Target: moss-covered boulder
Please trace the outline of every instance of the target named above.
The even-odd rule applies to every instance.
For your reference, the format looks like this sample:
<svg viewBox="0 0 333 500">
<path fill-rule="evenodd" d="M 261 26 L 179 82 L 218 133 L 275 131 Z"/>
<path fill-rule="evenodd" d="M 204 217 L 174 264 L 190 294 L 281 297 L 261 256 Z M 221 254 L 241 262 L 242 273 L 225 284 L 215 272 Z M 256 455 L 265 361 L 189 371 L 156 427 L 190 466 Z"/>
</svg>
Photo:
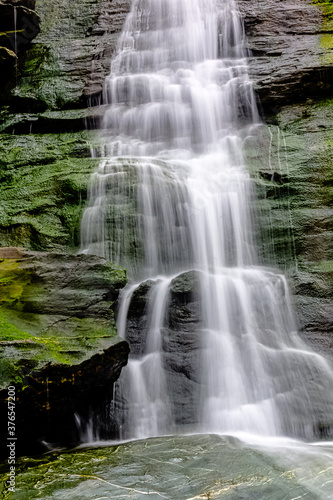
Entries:
<svg viewBox="0 0 333 500">
<path fill-rule="evenodd" d="M 0 383 L 2 390 L 0 394 L 1 415 L 4 419 L 8 385 L 16 385 L 17 436 L 20 441 L 20 452 L 30 453 L 39 449 L 38 440 L 67 443 L 78 440 L 78 432 L 75 425 L 74 412 L 88 418 L 89 408 L 105 403 L 106 396 L 111 398 L 113 383 L 119 376 L 121 369 L 127 362 L 128 344 L 116 337 L 114 310 L 120 289 L 126 284 L 126 276 L 123 270 L 97 257 L 84 255 L 76 256 L 30 252 L 15 248 L 2 248 L 0 252 Z"/>
</svg>

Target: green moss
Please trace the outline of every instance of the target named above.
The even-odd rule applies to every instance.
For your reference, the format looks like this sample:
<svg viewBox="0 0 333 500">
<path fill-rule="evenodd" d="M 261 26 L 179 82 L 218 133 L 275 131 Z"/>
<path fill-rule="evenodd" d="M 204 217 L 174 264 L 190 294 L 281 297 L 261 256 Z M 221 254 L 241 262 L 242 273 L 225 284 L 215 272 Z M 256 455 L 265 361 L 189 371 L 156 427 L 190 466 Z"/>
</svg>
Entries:
<svg viewBox="0 0 333 500">
<path fill-rule="evenodd" d="M 13 259 L 6 259 L 1 262 L 0 260 L 0 304 L 11 304 L 15 302 L 19 301 L 22 294 L 25 286 L 31 281 L 31 277 L 29 272 L 25 270 L 19 268 L 18 262 Z"/>
<path fill-rule="evenodd" d="M 333 46 L 333 35 L 329 33 L 330 34 L 326 34 L 322 35 L 321 39 L 320 44 L 323 49 L 326 49 L 326 53 L 323 55 L 321 59 L 324 64 L 329 66 L 333 65 L 333 54 L 332 50 Z"/>
<path fill-rule="evenodd" d="M 319 262 L 312 266 L 312 268 L 315 272 L 316 271 L 327 273 L 333 273 L 333 260 L 329 260 L 331 261 L 323 261 Z"/>
<path fill-rule="evenodd" d="M 19 328 L 9 321 L 7 317 L 8 312 L 4 309 L 0 309 L 0 352 L 2 355 L 0 361 L 0 385 L 4 387 L 12 382 L 22 385 L 23 383 L 25 367 L 22 363 L 24 359 L 28 360 L 33 367 L 37 368 L 48 362 L 53 362 L 65 364 L 72 363 L 75 357 L 66 353 L 66 348 L 73 350 L 73 346 L 65 342 L 63 338 L 54 337 L 46 338 L 34 336 Z"/>
<path fill-rule="evenodd" d="M 332 52 L 333 44 L 333 37 L 332 33 L 333 27 L 333 5 L 331 0 L 312 0 L 314 4 L 318 5 L 318 7 L 322 10 L 324 19 L 322 30 L 327 32 L 322 35 L 320 42 L 321 48 L 325 50 L 324 55 L 320 58 L 325 65 L 329 66 L 333 64 L 333 56 Z"/>
<path fill-rule="evenodd" d="M 91 174 L 96 167 L 97 161 L 89 157 L 76 157 L 77 151 L 81 156 L 83 151 L 89 151 L 89 139 L 95 136 L 86 132 L 72 134 L 53 134 L 22 136 L 0 135 L 0 177 L 1 181 L 0 194 L 0 236 L 2 245 L 23 246 L 36 250 L 45 250 L 74 247 L 78 245 L 80 222 L 87 191 L 87 187 Z"/>
<path fill-rule="evenodd" d="M 107 347 L 116 335 L 116 327 L 108 321 L 101 321 L 89 318 L 71 318 L 67 321 L 59 321 L 44 331 L 43 326 L 43 318 L 39 318 L 38 315 L 27 315 L 6 309 L 0 309 L 0 386 L 5 387 L 12 382 L 21 380 L 23 385 L 24 378 L 27 371 L 23 360 L 37 370 L 48 363 L 64 364 L 69 365 L 78 364 L 87 359 L 102 348 Z M 28 330 L 35 331 L 35 335 L 28 332 Z"/>
<path fill-rule="evenodd" d="M 3 311 L 0 309 L 0 336 L 1 342 L 7 341 L 20 340 L 24 340 L 32 338 L 28 333 L 18 328 L 13 324 L 8 322 Z"/>
</svg>

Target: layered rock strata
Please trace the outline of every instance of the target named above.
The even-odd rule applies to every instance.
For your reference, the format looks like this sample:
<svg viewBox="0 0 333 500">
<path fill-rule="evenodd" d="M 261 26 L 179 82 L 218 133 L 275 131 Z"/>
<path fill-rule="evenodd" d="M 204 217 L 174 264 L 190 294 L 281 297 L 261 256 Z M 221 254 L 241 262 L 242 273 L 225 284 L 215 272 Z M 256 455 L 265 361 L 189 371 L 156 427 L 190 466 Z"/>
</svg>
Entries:
<svg viewBox="0 0 333 500">
<path fill-rule="evenodd" d="M 1 248 L 0 253 L 0 312 L 1 390 L 0 394 L 1 418 L 6 418 L 7 387 L 13 384 L 16 388 L 16 424 L 19 452 L 30 453 L 43 450 L 42 442 L 63 443 L 78 442 L 79 430 L 76 426 L 74 414 L 79 413 L 83 419 L 88 420 L 90 409 L 96 412 L 100 405 L 105 406 L 105 401 L 111 399 L 114 381 L 119 377 L 121 369 L 126 364 L 129 350 L 128 344 L 116 336 L 115 319 L 114 313 L 119 292 L 126 285 L 126 275 L 124 271 L 98 257 L 31 252 L 16 248 Z"/>
<path fill-rule="evenodd" d="M 250 76 L 255 81 L 255 86 L 266 115 L 274 114 L 286 104 L 305 101 L 309 96 L 318 98 L 332 94 L 332 30 L 333 26 L 331 21 L 332 7 L 330 2 L 320 1 L 312 2 L 305 0 L 260 0 L 256 1 L 240 0 L 239 4 L 244 20 L 248 46 L 250 54 L 249 63 Z"/>
</svg>

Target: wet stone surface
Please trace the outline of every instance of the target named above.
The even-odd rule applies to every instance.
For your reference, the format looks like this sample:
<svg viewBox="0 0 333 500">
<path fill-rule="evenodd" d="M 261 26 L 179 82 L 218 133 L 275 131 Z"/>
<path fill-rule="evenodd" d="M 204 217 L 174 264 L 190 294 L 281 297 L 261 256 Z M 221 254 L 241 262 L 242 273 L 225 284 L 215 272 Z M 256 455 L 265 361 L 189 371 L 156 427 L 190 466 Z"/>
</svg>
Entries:
<svg viewBox="0 0 333 500">
<path fill-rule="evenodd" d="M 171 436 L 94 449 L 84 449 L 62 454 L 57 453 L 34 459 L 25 458 L 20 460 L 16 481 L 17 491 L 9 497 L 14 500 L 32 499 L 55 500 L 69 499 L 73 500 L 122 499 L 143 500 L 147 495 L 150 499 L 187 500 L 238 499 L 257 500 L 291 500 L 297 498 L 304 500 L 330 499 L 332 446 L 312 447 L 296 442 L 276 442 L 276 448 L 269 452 L 263 446 L 262 450 L 245 444 L 235 438 L 222 437 L 215 435 L 196 436 Z M 293 460 L 295 465 L 290 465 L 289 461 Z"/>
</svg>

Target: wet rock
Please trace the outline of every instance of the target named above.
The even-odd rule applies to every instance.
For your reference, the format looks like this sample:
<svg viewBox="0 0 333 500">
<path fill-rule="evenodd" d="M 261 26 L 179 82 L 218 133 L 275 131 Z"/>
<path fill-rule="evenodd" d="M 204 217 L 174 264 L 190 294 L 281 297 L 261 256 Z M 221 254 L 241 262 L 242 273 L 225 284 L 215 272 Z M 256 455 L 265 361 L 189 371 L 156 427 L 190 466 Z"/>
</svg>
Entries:
<svg viewBox="0 0 333 500">
<path fill-rule="evenodd" d="M 162 330 L 162 347 L 167 383 L 171 388 L 172 399 L 171 403 L 174 407 L 173 415 L 176 415 L 176 424 L 189 424 L 197 422 L 198 401 L 200 396 L 200 352 L 202 335 L 200 313 L 200 301 L 198 295 L 199 282 L 197 272 L 191 271 L 180 275 L 171 282 L 164 326 Z M 154 288 L 154 282 L 148 281 L 140 285 L 133 295 L 128 314 L 126 337 L 131 346 L 131 356 L 143 355 L 149 328 L 149 298 Z"/>
<path fill-rule="evenodd" d="M 154 282 L 148 281 L 143 283 L 137 288 L 133 294 L 128 313 L 128 317 L 126 327 L 126 338 L 131 347 L 131 356 L 137 356 L 141 355 L 145 352 L 146 341 L 149 325 L 148 326 L 149 312 L 148 308 L 150 296 Z"/>
<path fill-rule="evenodd" d="M 36 484 L 44 498 L 51 500 L 72 500 L 90 499 L 131 497 L 135 500 L 141 500 L 147 496 L 177 500 L 186 498 L 235 500 L 241 499 L 254 500 L 266 498 L 273 500 L 290 499 L 296 496 L 306 500 L 317 498 L 329 498 L 331 491 L 331 473 L 332 447 L 329 443 L 318 446 L 303 444 L 289 444 L 284 441 L 266 439 L 264 445 L 260 442 L 251 446 L 235 438 L 215 435 L 195 435 L 191 436 L 171 436 L 136 441 L 115 446 L 77 450 L 61 454 L 55 453 L 42 457 L 21 459 L 17 465 L 17 492 L 11 497 L 15 500 L 25 495 L 32 499 L 36 493 Z M 6 480 L 5 471 L 1 479 Z"/>
<path fill-rule="evenodd" d="M 57 253 L 33 252 L 20 249 L 5 248 L 0 250 L 0 270 L 1 286 L 0 303 L 2 316 L 10 324 L 12 319 L 24 338 L 31 340 L 31 335 L 38 336 L 57 336 L 61 331 L 62 337 L 75 336 L 76 329 L 83 334 L 90 330 L 98 336 L 111 336 L 115 334 L 114 317 L 115 304 L 120 291 L 126 284 L 126 274 L 124 270 L 107 262 L 102 258 L 89 255 L 70 255 Z M 81 354 L 85 354 L 83 348 Z"/>
<path fill-rule="evenodd" d="M 18 248 L 1 248 L 0 253 L 0 342 L 1 360 L 0 364 L 1 382 L 0 402 L 2 419 L 6 413 L 3 408 L 6 404 L 6 386 L 15 385 L 17 394 L 17 436 L 20 443 L 18 453 L 31 453 L 43 450 L 42 441 L 66 444 L 78 441 L 79 437 L 74 418 L 75 411 L 88 420 L 90 410 L 95 412 L 111 400 L 113 384 L 120 374 L 121 369 L 127 362 L 129 348 L 126 342 L 116 337 L 116 331 L 114 313 L 119 292 L 126 284 L 126 276 L 124 271 L 101 258 L 93 256 L 57 254 L 31 252 Z"/>
<path fill-rule="evenodd" d="M 300 333 L 302 337 L 310 347 L 333 362 L 333 333 L 332 329 L 333 321 L 333 267 L 331 262 L 312 263 L 307 266 L 302 265 L 302 270 L 293 275 L 294 299 L 299 323 Z"/>
<path fill-rule="evenodd" d="M 332 93 L 332 69 L 331 44 L 326 43 L 326 37 L 330 36 L 332 28 L 329 19 L 325 17 L 326 11 L 319 5 L 313 5 L 310 1 L 298 0 L 283 0 L 279 1 L 271 0 L 262 0 L 255 2 L 244 0 L 240 0 L 239 6 L 244 19 L 248 46 L 251 56 L 249 60 L 249 71 L 266 114 L 270 115 L 286 104 L 303 101 L 310 96 L 321 96 Z"/>
<path fill-rule="evenodd" d="M 256 202 L 257 214 L 257 230 L 261 260 L 270 265 L 277 265 L 287 273 L 292 289 L 301 335 L 313 348 L 331 359 L 333 358 L 333 300 L 333 236 L 332 213 L 333 157 L 332 153 L 333 129 L 331 125 L 333 117 L 332 99 L 302 102 L 302 104 L 284 106 L 276 118 L 279 126 L 262 127 L 255 148 L 245 150 L 246 158 L 256 184 L 256 188 L 259 198 Z"/>
<path fill-rule="evenodd" d="M 172 281 L 170 292 L 170 300 L 168 305 L 166 325 L 163 331 L 163 348 L 165 352 L 165 363 L 167 371 L 167 378 L 169 385 L 173 388 L 172 395 L 172 403 L 175 409 L 176 424 L 194 424 L 202 415 L 198 416 L 199 402 L 201 393 L 200 388 L 201 375 L 200 370 L 200 362 L 202 343 L 202 335 L 200 311 L 199 286 L 198 273 L 191 271 L 179 276 Z"/>
</svg>

